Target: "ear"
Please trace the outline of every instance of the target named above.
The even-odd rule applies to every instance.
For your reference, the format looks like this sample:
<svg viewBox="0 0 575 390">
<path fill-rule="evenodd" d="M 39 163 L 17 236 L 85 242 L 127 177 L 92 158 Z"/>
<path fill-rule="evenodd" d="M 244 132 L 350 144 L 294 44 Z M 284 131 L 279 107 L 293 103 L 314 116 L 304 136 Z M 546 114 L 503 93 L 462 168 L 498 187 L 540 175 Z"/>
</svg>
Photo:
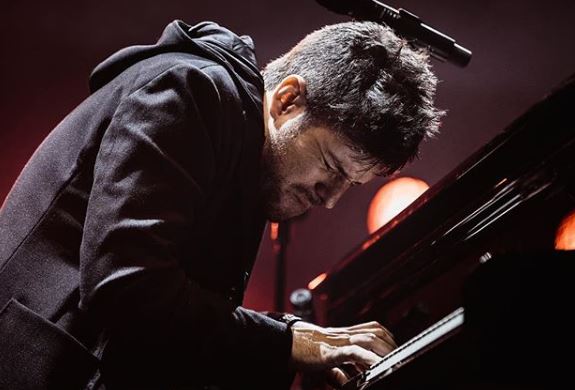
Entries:
<svg viewBox="0 0 575 390">
<path fill-rule="evenodd" d="M 284 122 L 298 115 L 305 110 L 306 102 L 305 94 L 306 90 L 306 83 L 302 76 L 296 75 L 290 75 L 283 79 L 273 92 L 270 104 L 270 114 L 274 121 L 276 128 L 280 128 Z"/>
</svg>

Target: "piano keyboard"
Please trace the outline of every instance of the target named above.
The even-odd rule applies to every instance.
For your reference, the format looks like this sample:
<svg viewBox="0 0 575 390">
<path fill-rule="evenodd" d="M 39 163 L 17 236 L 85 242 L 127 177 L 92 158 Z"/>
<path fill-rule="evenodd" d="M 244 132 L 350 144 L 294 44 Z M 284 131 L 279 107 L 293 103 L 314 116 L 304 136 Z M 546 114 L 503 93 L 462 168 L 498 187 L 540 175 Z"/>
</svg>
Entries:
<svg viewBox="0 0 575 390">
<path fill-rule="evenodd" d="M 446 337 L 462 326 L 464 322 L 464 308 L 459 308 L 447 316 L 408 341 L 387 355 L 379 362 L 375 364 L 363 373 L 351 379 L 343 388 L 345 390 L 362 390 L 367 388 L 393 372 L 401 366 L 415 358 L 437 342 Z"/>
</svg>

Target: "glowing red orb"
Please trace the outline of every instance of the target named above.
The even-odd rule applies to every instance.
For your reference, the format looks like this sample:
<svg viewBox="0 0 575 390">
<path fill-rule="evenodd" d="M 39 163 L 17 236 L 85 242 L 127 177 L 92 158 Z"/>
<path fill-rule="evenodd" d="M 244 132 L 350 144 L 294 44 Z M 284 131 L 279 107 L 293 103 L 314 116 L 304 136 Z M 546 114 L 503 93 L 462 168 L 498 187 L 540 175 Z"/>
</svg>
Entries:
<svg viewBox="0 0 575 390">
<path fill-rule="evenodd" d="M 555 241 L 555 248 L 558 250 L 575 250 L 575 210 L 565 217 L 562 221 L 557 231 Z"/>
<path fill-rule="evenodd" d="M 403 177 L 391 181 L 382 186 L 373 198 L 368 211 L 367 225 L 369 233 L 371 234 L 390 221 L 420 196 L 429 188 L 428 184 L 419 179 L 408 177 Z"/>
</svg>

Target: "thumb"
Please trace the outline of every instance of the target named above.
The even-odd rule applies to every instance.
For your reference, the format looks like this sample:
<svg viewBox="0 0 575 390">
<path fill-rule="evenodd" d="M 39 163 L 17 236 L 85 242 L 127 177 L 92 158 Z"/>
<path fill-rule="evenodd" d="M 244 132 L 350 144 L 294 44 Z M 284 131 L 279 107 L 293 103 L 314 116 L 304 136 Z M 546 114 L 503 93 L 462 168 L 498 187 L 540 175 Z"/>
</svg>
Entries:
<svg viewBox="0 0 575 390">
<path fill-rule="evenodd" d="M 343 370 L 339 368 L 335 367 L 330 369 L 326 371 L 326 382 L 331 386 L 336 389 L 340 389 L 349 379 Z"/>
<path fill-rule="evenodd" d="M 345 363 L 351 363 L 357 366 L 361 370 L 366 370 L 372 365 L 380 361 L 382 358 L 376 354 L 357 345 L 350 345 L 337 348 L 337 353 L 335 357 L 335 367 Z"/>
</svg>

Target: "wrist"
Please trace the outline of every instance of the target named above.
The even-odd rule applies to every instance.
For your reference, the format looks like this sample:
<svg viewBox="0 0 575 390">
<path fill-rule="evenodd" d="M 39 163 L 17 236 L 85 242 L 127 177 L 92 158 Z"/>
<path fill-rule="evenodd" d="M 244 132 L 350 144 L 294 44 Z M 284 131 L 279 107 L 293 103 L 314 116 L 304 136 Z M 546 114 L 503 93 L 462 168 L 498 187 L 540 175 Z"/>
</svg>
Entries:
<svg viewBox="0 0 575 390">
<path fill-rule="evenodd" d="M 279 320 L 284 323 L 291 329 L 295 323 L 302 321 L 303 321 L 302 318 L 289 313 L 284 313 L 280 318 Z"/>
</svg>

